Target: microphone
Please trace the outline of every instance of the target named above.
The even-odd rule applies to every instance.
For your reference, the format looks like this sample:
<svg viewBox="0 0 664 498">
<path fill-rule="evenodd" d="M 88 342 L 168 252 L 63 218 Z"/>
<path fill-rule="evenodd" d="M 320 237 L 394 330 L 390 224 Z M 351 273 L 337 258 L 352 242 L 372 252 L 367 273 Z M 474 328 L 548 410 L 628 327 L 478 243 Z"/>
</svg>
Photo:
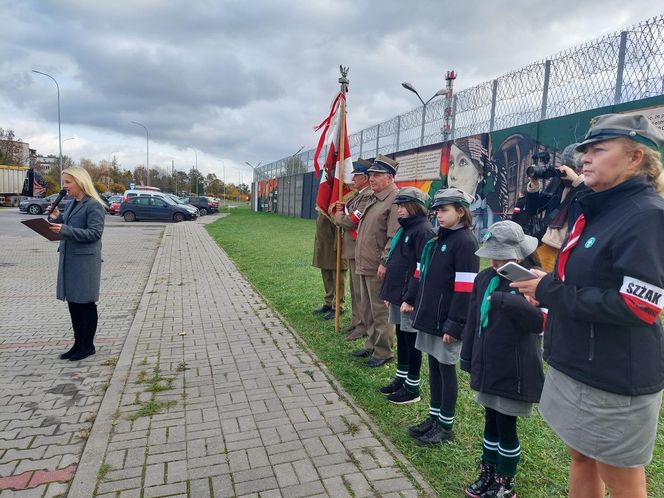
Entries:
<svg viewBox="0 0 664 498">
<path fill-rule="evenodd" d="M 49 213 L 52 213 L 54 210 L 66 195 L 67 191 L 63 188 L 58 194 L 58 195 L 55 200 L 51 205 L 48 210 Z"/>
</svg>

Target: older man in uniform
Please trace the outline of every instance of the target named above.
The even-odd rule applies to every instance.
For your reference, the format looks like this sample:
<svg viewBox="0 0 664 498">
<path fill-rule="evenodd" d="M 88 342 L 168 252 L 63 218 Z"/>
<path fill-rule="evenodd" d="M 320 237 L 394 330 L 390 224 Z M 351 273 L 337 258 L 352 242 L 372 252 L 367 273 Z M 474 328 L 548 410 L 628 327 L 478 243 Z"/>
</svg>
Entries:
<svg viewBox="0 0 664 498">
<path fill-rule="evenodd" d="M 367 357 L 365 367 L 379 367 L 392 359 L 392 326 L 388 324 L 388 310 L 380 296 L 380 291 L 385 272 L 384 263 L 389 252 L 391 241 L 399 226 L 397 214 L 397 205 L 393 203 L 398 190 L 394 182 L 398 164 L 395 160 L 379 154 L 368 171 L 370 188 L 374 191 L 368 201 L 359 225 L 355 254 L 356 271 L 360 276 L 361 298 L 364 310 L 364 321 L 368 336 L 363 349 L 352 352 L 354 357 Z"/>
<path fill-rule="evenodd" d="M 345 203 L 336 201 L 335 223 L 344 230 L 342 253 L 342 257 L 347 260 L 350 273 L 350 286 L 352 306 L 352 318 L 350 326 L 345 330 L 351 333 L 346 337 L 346 341 L 352 341 L 367 335 L 366 328 L 363 319 L 363 305 L 360 290 L 360 276 L 356 273 L 355 252 L 358 225 L 362 217 L 369 199 L 374 192 L 370 189 L 367 170 L 371 167 L 371 162 L 361 159 L 353 163 L 353 183 L 357 193 Z"/>
</svg>

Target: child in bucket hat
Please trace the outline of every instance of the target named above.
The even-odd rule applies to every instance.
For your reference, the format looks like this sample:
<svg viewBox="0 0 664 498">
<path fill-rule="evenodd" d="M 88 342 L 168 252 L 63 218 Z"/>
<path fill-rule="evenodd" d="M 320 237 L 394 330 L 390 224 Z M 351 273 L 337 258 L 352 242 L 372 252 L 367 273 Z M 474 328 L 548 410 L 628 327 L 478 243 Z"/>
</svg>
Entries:
<svg viewBox="0 0 664 498">
<path fill-rule="evenodd" d="M 476 401 L 485 408 L 485 425 L 483 437 L 483 448 L 479 478 L 465 489 L 465 496 L 473 498 L 516 497 L 514 479 L 521 452 L 517 431 L 517 416 L 531 416 L 533 404 L 539 401 L 544 381 L 541 354 L 541 332 L 543 328 L 543 312 L 510 287 L 510 281 L 499 275 L 495 270 L 509 261 L 517 262 L 528 268 L 536 266 L 537 260 L 534 254 L 538 244 L 537 239 L 524 234 L 522 227 L 511 221 L 502 221 L 491 225 L 482 239 L 482 246 L 475 254 L 491 259 L 491 266 L 478 274 L 474 282 L 468 316 L 464 331 L 461 358 L 461 368 L 470 373 L 471 387 L 476 393 Z"/>
</svg>

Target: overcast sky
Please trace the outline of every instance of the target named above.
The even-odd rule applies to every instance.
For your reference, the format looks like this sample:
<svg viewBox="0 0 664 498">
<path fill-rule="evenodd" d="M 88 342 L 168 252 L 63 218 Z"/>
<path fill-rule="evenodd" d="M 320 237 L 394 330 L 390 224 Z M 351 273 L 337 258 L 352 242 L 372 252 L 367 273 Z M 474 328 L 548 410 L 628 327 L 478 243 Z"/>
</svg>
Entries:
<svg viewBox="0 0 664 498">
<path fill-rule="evenodd" d="M 442 0 L 436 1 L 364 0 L 118 0 L 108 1 L 70 0 L 0 0 L 2 35 L 0 39 L 0 128 L 11 129 L 41 154 L 58 154 L 57 102 L 55 85 L 49 78 L 30 72 L 34 69 L 52 74 L 60 84 L 62 133 L 63 153 L 77 160 L 84 157 L 97 161 L 115 156 L 127 169 L 145 163 L 145 131 L 130 121 L 142 122 L 150 131 L 150 164 L 189 170 L 197 152 L 199 169 L 222 176 L 224 164 L 228 182 L 249 181 L 251 170 L 243 162 L 266 163 L 315 146 L 316 136 L 311 128 L 323 119 L 338 88 L 338 65 L 350 66 L 349 127 L 350 134 L 418 106 L 417 96 L 402 89 L 401 82 L 410 80 L 425 99 L 444 86 L 444 73 L 453 68 L 458 74 L 454 89 L 462 90 L 586 41 L 664 12 L 661 2 L 649 0 L 560 0 L 556 2 L 528 0 Z"/>
</svg>

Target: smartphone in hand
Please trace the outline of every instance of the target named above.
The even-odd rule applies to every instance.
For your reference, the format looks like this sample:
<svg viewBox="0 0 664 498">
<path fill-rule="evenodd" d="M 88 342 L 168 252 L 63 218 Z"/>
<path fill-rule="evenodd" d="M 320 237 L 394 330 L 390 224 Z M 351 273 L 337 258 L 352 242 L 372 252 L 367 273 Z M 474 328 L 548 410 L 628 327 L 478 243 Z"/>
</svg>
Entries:
<svg viewBox="0 0 664 498">
<path fill-rule="evenodd" d="M 537 278 L 537 276 L 529 271 L 529 270 L 518 264 L 513 262 L 509 262 L 504 265 L 500 267 L 496 270 L 498 274 L 514 282 L 528 280 Z"/>
</svg>

